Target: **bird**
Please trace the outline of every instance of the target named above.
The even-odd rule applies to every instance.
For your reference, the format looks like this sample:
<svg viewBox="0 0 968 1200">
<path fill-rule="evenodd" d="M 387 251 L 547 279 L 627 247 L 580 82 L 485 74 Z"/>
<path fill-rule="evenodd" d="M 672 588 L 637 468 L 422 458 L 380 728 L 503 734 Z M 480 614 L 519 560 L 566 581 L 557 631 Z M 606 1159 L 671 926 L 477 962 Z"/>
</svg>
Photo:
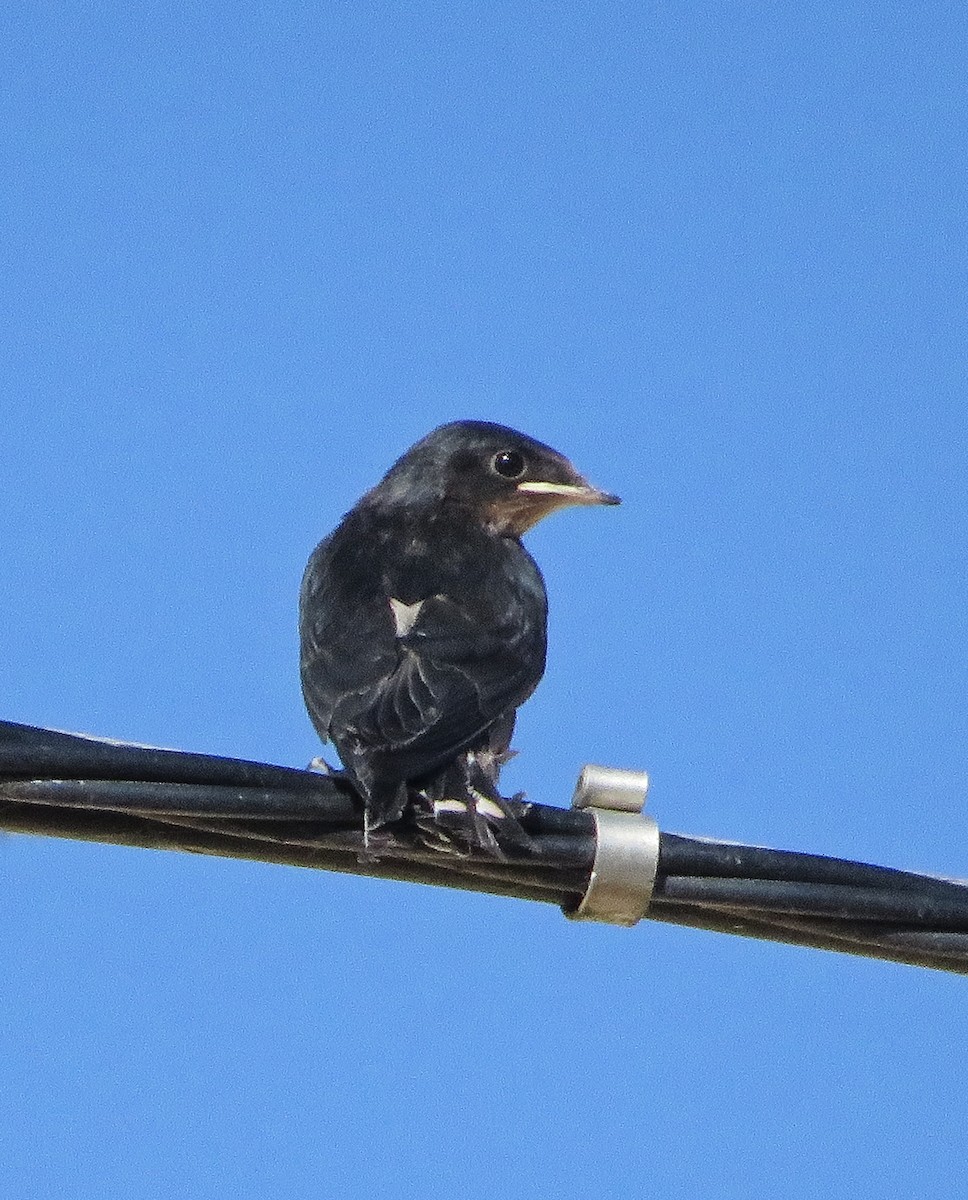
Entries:
<svg viewBox="0 0 968 1200">
<path fill-rule="evenodd" d="M 520 538 L 542 518 L 569 505 L 617 505 L 620 499 L 591 485 L 559 451 L 516 430 L 487 421 L 459 420 L 438 427 L 405 452 L 313 551 L 303 576 L 299 605 L 301 684 L 310 720 L 323 741 L 334 744 L 347 774 L 364 801 L 364 838 L 369 851 L 379 843 L 378 831 L 392 828 L 414 813 L 428 845 L 465 854 L 480 852 L 497 858 L 530 844 L 509 803 L 497 789 L 500 768 L 514 753 L 509 749 L 517 710 L 536 688 L 545 670 L 548 604 L 542 573 Z"/>
</svg>

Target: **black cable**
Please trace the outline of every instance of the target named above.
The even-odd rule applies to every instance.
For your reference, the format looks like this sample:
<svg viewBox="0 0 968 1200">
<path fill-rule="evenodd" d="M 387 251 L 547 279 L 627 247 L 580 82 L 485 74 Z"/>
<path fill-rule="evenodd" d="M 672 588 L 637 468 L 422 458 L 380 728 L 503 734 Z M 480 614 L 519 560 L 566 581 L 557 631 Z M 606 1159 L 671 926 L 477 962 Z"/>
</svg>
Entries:
<svg viewBox="0 0 968 1200">
<path fill-rule="evenodd" d="M 801 917 L 833 917 L 846 920 L 888 921 L 920 927 L 968 932 L 968 888 L 955 884 L 948 885 L 951 895 L 945 899 L 907 890 L 895 893 L 884 889 L 857 886 L 784 880 L 736 879 L 665 876 L 657 880 L 654 899 L 661 897 L 678 902 L 692 902 L 707 907 L 734 909 L 738 907 L 753 914 L 768 913 Z"/>
<path fill-rule="evenodd" d="M 340 782 L 340 776 L 260 763 L 93 738 L 0 720 L 0 778 L 77 779 L 157 782 L 274 788 L 311 791 L 343 788 L 349 796 L 353 789 Z"/>
<path fill-rule="evenodd" d="M 659 872 L 672 876 L 705 876 L 719 878 L 769 879 L 886 888 L 896 891 L 912 890 L 924 894 L 932 892 L 943 898 L 952 896 L 950 889 L 961 886 L 955 883 L 909 872 L 830 857 L 715 841 L 665 832 L 662 838 Z"/>
<path fill-rule="evenodd" d="M 730 913 L 685 905 L 655 903 L 647 915 L 653 920 L 710 931 L 855 955 L 968 975 L 968 950 L 938 941 L 935 936 L 927 932 L 896 931 L 875 938 L 869 929 L 866 940 L 851 941 L 841 923 L 832 923 L 827 927 L 820 923 L 752 919 L 737 912 Z M 959 935 L 943 935 L 949 939 Z"/>
<path fill-rule="evenodd" d="M 62 807 L 108 810 L 158 816 L 192 814 L 202 818 L 261 820 L 283 819 L 312 820 L 326 824 L 359 825 L 360 805 L 346 793 L 324 782 L 317 790 L 256 786 L 247 787 L 202 783 L 107 779 L 1 779 L 0 789 L 5 798 Z"/>
<path fill-rule="evenodd" d="M 595 819 L 590 812 L 524 803 L 515 808 L 532 841 L 530 849 L 504 861 L 478 856 L 459 857 L 391 837 L 381 842 L 377 858 L 363 847 L 361 802 L 344 776 L 94 739 L 0 721 L 0 829 L 289 864 L 517 897 L 574 908 L 587 888 L 596 851 Z M 968 885 L 848 860 L 660 833 L 658 872 L 648 916 L 655 920 L 879 958 L 968 974 Z"/>
</svg>

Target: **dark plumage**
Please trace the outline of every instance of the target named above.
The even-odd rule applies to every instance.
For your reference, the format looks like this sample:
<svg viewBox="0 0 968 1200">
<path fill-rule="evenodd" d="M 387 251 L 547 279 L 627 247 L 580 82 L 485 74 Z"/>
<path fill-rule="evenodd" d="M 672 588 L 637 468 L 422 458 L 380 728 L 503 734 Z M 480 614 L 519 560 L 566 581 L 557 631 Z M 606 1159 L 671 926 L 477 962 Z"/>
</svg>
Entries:
<svg viewBox="0 0 968 1200">
<path fill-rule="evenodd" d="M 547 601 L 541 572 L 519 540 L 522 533 L 551 511 L 571 504 L 615 504 L 619 500 L 590 486 L 560 453 L 505 426 L 464 420 L 442 426 L 413 446 L 313 552 L 304 575 L 300 603 L 301 669 L 303 691 L 311 719 L 322 739 L 332 741 L 365 797 L 367 833 L 400 819 L 414 796 L 422 828 L 440 831 L 440 840 L 500 854 L 499 847 L 527 841 L 497 789 L 498 771 L 506 759 L 516 710 L 531 694 L 545 670 Z"/>
</svg>

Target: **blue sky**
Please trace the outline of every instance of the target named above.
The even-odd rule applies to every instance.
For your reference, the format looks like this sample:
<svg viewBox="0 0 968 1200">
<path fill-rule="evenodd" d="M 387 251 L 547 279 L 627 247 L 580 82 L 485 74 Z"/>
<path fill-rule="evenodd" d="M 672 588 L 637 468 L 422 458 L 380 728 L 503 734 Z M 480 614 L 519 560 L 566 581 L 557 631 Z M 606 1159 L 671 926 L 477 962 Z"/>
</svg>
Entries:
<svg viewBox="0 0 968 1200">
<path fill-rule="evenodd" d="M 966 166 L 965 7 L 954 4 L 500 4 L 12 3 L 0 18 L 0 348 L 4 385 L 0 539 L 3 718 L 302 766 L 319 750 L 299 697 L 294 617 L 299 577 L 312 546 L 405 447 L 439 422 L 465 416 L 505 421 L 559 447 L 624 506 L 559 515 L 528 535 L 552 596 L 547 678 L 521 714 L 508 787 L 564 804 L 585 760 L 650 770 L 659 827 L 968 876 L 966 665 Z M 631 931 L 571 924 L 539 905 L 291 869 L 38 839 L 0 842 L 4 1088 L 0 1089 L 0 1160 L 11 1197 L 387 1197 L 951 1197 L 963 1180 L 968 1108 L 964 1094 L 965 982 L 958 977 L 646 923 Z"/>
</svg>

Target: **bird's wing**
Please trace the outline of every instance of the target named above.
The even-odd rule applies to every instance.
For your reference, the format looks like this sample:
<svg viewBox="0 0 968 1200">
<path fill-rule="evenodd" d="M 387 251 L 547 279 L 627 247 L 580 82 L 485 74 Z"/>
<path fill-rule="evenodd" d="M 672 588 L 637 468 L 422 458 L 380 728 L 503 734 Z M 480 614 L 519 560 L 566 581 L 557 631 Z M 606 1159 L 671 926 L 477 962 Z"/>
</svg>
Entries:
<svg viewBox="0 0 968 1200">
<path fill-rule="evenodd" d="M 396 670 L 378 685 L 372 702 L 353 722 L 365 742 L 383 743 L 406 778 L 432 771 L 478 739 L 494 722 L 526 700 L 539 681 L 544 667 L 544 614 L 520 600 L 503 605 L 496 621 L 491 604 L 487 626 L 474 611 L 477 605 L 466 606 L 444 594 L 427 598 L 411 633 L 400 639 L 402 654 Z"/>
<path fill-rule="evenodd" d="M 398 657 L 390 608 L 371 581 L 344 570 L 337 558 L 339 529 L 316 548 L 307 565 L 300 595 L 300 663 L 303 692 L 311 719 L 322 740 L 330 740 L 335 709 L 355 696 L 362 698 L 375 683 L 393 671 Z"/>
<path fill-rule="evenodd" d="M 522 571 L 496 573 L 488 589 L 453 590 L 456 594 L 437 593 L 396 609 L 402 602 L 377 589 L 364 596 L 355 594 L 351 606 L 321 560 L 316 571 L 308 570 L 303 599 L 302 669 L 304 692 L 317 729 L 329 735 L 345 759 L 364 758 L 378 774 L 408 779 L 432 772 L 477 740 L 495 721 L 528 698 L 543 674 L 545 651 L 545 599 L 539 573 L 522 550 Z"/>
</svg>

